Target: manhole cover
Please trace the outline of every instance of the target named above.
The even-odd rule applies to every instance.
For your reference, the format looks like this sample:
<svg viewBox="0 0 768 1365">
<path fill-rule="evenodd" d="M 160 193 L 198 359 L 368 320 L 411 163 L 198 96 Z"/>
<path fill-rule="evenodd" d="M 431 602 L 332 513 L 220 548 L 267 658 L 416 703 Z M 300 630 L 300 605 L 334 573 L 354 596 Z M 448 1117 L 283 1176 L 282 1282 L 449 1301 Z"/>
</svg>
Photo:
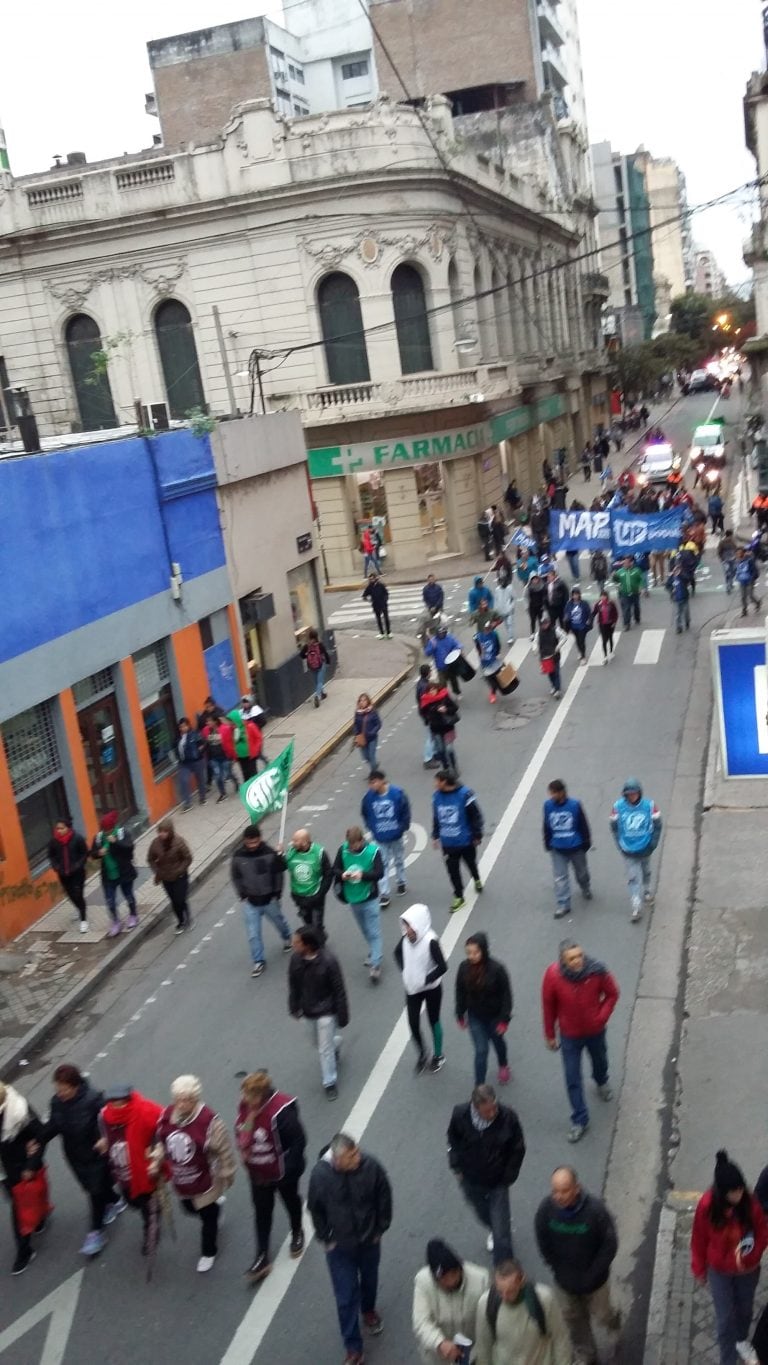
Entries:
<svg viewBox="0 0 768 1365">
<path fill-rule="evenodd" d="M 509 711 L 501 710 L 496 713 L 496 728 L 505 729 L 515 729 L 524 727 L 532 720 L 537 718 L 545 711 L 547 704 L 545 699 L 532 698 L 523 700 L 516 704 L 515 709 Z"/>
</svg>

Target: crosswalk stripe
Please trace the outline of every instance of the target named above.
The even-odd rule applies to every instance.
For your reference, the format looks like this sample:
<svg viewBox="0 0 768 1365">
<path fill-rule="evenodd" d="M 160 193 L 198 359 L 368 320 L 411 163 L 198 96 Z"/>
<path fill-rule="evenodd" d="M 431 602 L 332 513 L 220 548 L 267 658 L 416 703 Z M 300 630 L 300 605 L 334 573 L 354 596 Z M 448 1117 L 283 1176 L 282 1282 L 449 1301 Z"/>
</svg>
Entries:
<svg viewBox="0 0 768 1365">
<path fill-rule="evenodd" d="M 599 634 L 588 659 L 589 666 L 603 665 L 602 643 Z M 619 630 L 615 630 L 613 639 L 614 645 L 614 652 L 621 638 L 622 632 Z"/>
<path fill-rule="evenodd" d="M 658 662 L 664 639 L 667 633 L 666 629 L 646 629 L 642 631 L 633 662 L 637 665 L 654 665 Z"/>
</svg>

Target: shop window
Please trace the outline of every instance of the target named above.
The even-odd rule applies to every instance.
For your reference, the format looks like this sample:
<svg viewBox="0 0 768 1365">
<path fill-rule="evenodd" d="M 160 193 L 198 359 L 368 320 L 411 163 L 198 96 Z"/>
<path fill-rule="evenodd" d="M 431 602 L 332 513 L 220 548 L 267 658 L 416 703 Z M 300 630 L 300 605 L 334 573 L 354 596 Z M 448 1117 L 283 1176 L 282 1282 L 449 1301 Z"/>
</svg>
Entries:
<svg viewBox="0 0 768 1365">
<path fill-rule="evenodd" d="M 145 734 L 155 777 L 165 776 L 172 768 L 175 760 L 175 747 L 177 731 L 177 723 L 170 682 L 170 673 L 166 641 L 161 641 L 133 655 Z"/>
<path fill-rule="evenodd" d="M 44 702 L 3 723 L 2 735 L 21 828 L 29 863 L 32 867 L 44 861 L 54 822 L 70 814 L 50 703 Z"/>
<path fill-rule="evenodd" d="M 192 322 L 188 309 L 179 300 L 167 299 L 156 308 L 154 322 L 169 411 L 172 418 L 183 419 L 193 410 L 203 408 L 205 401 Z"/>
<path fill-rule="evenodd" d="M 411 265 L 401 264 L 392 272 L 391 287 L 402 374 L 408 374 L 434 369 L 423 280 L 418 270 Z"/>
<path fill-rule="evenodd" d="M 107 667 L 74 684 L 72 690 L 76 708 L 80 709 L 95 700 L 114 691 L 114 682 L 112 669 Z"/>
<path fill-rule="evenodd" d="M 317 297 L 329 379 L 333 385 L 369 382 L 370 374 L 358 287 L 351 277 L 341 272 L 335 272 L 323 278 L 318 288 Z"/>
<path fill-rule="evenodd" d="M 204 651 L 214 645 L 214 640 L 211 616 L 207 616 L 199 621 L 199 627 L 201 639 L 201 644 Z"/>
<path fill-rule="evenodd" d="M 317 586 L 313 563 L 306 563 L 298 566 L 287 573 L 287 580 L 294 632 L 298 636 L 302 636 L 311 627 L 320 628 L 321 620 L 318 605 Z"/>
<path fill-rule="evenodd" d="M 81 429 L 89 431 L 115 428 L 118 424 L 115 412 L 108 372 L 100 363 L 103 353 L 101 333 L 94 319 L 84 314 L 78 314 L 70 318 L 66 328 L 65 337 L 70 367 L 79 413 Z"/>
<path fill-rule="evenodd" d="M 359 79 L 368 75 L 369 71 L 368 59 L 360 59 L 351 62 L 343 63 L 341 67 L 342 77 L 343 80 Z"/>
</svg>

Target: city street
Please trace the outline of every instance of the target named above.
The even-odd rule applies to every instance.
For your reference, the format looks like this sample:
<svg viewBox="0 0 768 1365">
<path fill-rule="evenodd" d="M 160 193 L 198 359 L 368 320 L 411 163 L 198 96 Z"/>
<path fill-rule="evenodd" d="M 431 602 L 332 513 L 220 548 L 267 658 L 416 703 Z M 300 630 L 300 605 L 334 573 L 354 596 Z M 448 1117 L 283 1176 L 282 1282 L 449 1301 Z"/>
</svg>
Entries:
<svg viewBox="0 0 768 1365">
<path fill-rule="evenodd" d="M 516 1007 L 508 1036 L 513 1080 L 501 1096 L 520 1116 L 529 1149 L 512 1200 L 516 1251 L 533 1274 L 544 1274 L 533 1243 L 532 1218 L 555 1164 L 573 1161 L 588 1188 L 602 1189 L 621 1093 L 622 1065 L 648 923 L 631 924 L 623 869 L 608 828 L 608 814 L 626 776 L 636 775 L 666 814 L 699 633 L 724 607 L 719 563 L 710 548 L 692 607 L 691 634 L 675 636 L 667 593 L 657 588 L 642 602 L 642 625 L 620 635 L 613 664 L 604 668 L 594 632 L 589 636 L 590 667 L 577 668 L 573 649 L 565 662 L 562 701 L 554 702 L 527 643 L 527 615 L 519 605 L 514 652 L 522 683 L 513 696 L 490 708 L 482 677 L 466 686 L 456 746 L 463 780 L 476 790 L 486 821 L 481 867 L 486 889 L 455 916 L 448 916 L 449 887 L 440 856 L 429 843 L 432 776 L 421 767 L 422 730 L 409 682 L 384 706 L 380 763 L 411 797 L 415 825 L 409 843 L 409 894 L 382 912 L 386 962 L 380 986 L 372 987 L 363 964 L 365 944 L 346 909 L 329 897 L 326 922 L 350 992 L 351 1022 L 344 1035 L 338 1102 L 330 1106 L 321 1089 L 318 1060 L 305 1028 L 287 1016 L 284 960 L 276 934 L 266 925 L 268 971 L 253 982 L 241 914 L 223 869 L 195 896 L 193 933 L 162 946 L 151 937 L 128 965 L 55 1033 L 17 1085 L 45 1113 L 55 1063 L 74 1061 L 99 1085 L 120 1080 L 165 1103 L 171 1079 L 190 1070 L 202 1076 L 205 1098 L 232 1127 L 241 1075 L 267 1066 L 277 1086 L 298 1096 L 308 1137 L 309 1165 L 335 1131 L 348 1130 L 386 1165 L 394 1189 L 394 1219 L 383 1246 L 379 1305 L 386 1331 L 365 1348 L 372 1365 L 409 1365 L 417 1359 L 410 1329 L 411 1285 L 429 1237 L 442 1236 L 467 1258 L 486 1263 L 485 1235 L 465 1206 L 446 1164 L 445 1133 L 452 1105 L 469 1097 L 472 1083 L 471 1044 L 452 1022 L 453 981 L 466 934 L 483 928 L 512 975 Z M 145 1283 L 138 1217 L 129 1210 L 111 1230 L 106 1252 L 87 1265 L 77 1252 L 85 1230 L 85 1202 L 54 1145 L 49 1155 L 55 1213 L 28 1274 L 7 1284 L 0 1305 L 1 1365 L 74 1365 L 93 1359 L 124 1365 L 166 1354 L 192 1365 L 292 1365 L 304 1361 L 328 1365 L 343 1356 L 324 1256 L 312 1241 L 299 1262 L 288 1261 L 283 1208 L 276 1209 L 273 1275 L 254 1291 L 241 1278 L 254 1252 L 250 1199 L 242 1171 L 228 1197 L 219 1258 L 209 1276 L 196 1275 L 199 1225 L 175 1211 L 176 1239 L 161 1244 L 151 1283 Z M 560 1059 L 543 1044 L 539 1000 L 540 979 L 563 937 L 573 936 L 615 973 L 622 995 L 607 1034 L 615 1099 L 606 1106 L 590 1094 L 591 1128 L 578 1147 L 566 1144 L 569 1116 Z M 399 936 L 398 910 L 416 901 L 428 902 L 450 964 L 443 1009 L 447 1063 L 440 1075 L 414 1077 L 413 1052 L 402 1017 L 403 989 L 391 954 Z M 593 901 L 587 905 L 576 892 L 572 919 L 555 922 L 551 869 L 541 841 L 541 805 L 552 777 L 561 777 L 584 804 L 593 826 Z M 344 745 L 302 789 L 289 809 L 288 830 L 307 824 L 333 855 L 348 825 L 357 822 L 365 783 L 363 765 Z M 685 458 L 693 427 L 710 413 L 712 395 L 679 400 L 661 424 Z M 726 408 L 730 478 L 737 474 L 736 398 Z M 598 481 L 583 486 L 580 472 L 571 479 L 571 495 L 590 501 Z M 460 616 L 466 587 L 447 578 L 453 589 L 451 616 Z M 623 1361 L 639 1360 L 643 1340 L 638 1333 L 626 1342 Z M 352 594 L 328 597 L 329 614 L 355 602 Z M 11 1241 L 7 1231 L 2 1251 L 10 1265 Z M 628 1156 L 626 1191 L 630 1202 L 632 1178 Z M 404 613 L 394 629 L 410 630 Z M 284 910 L 297 923 L 286 892 Z M 626 461 L 612 456 L 615 474 Z"/>
</svg>

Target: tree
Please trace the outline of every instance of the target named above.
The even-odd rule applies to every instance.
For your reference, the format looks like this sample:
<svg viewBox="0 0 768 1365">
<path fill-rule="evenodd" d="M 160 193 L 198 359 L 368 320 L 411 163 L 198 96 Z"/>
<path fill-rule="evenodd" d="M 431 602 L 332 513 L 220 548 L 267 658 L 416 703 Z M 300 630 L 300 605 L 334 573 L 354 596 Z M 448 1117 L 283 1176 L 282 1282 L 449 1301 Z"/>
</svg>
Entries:
<svg viewBox="0 0 768 1365">
<path fill-rule="evenodd" d="M 670 309 L 671 318 L 670 323 L 670 332 L 687 336 L 701 345 L 707 337 L 711 327 L 712 301 L 708 296 L 694 293 L 674 297 L 671 302 Z"/>
</svg>

